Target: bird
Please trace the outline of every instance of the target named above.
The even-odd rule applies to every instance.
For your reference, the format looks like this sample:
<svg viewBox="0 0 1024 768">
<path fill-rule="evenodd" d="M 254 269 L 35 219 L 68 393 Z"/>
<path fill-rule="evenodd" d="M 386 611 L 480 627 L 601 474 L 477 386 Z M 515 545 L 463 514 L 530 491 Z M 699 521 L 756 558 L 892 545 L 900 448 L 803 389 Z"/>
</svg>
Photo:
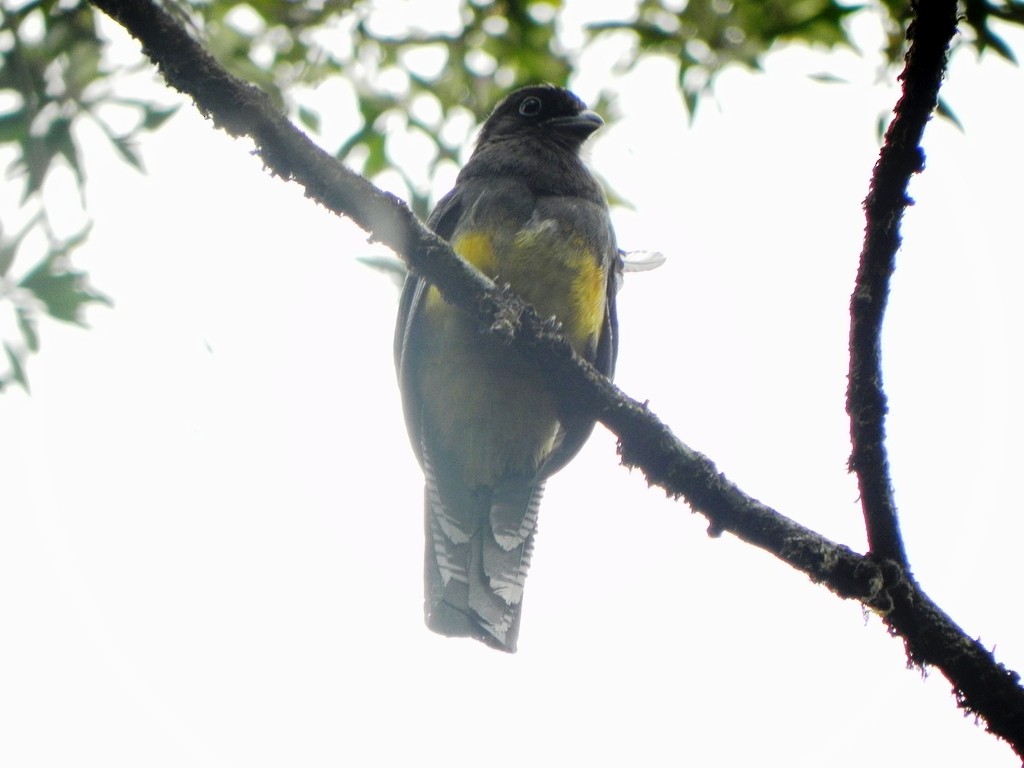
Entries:
<svg viewBox="0 0 1024 768">
<path fill-rule="evenodd" d="M 425 476 L 424 614 L 427 628 L 442 635 L 473 638 L 501 651 L 516 652 L 525 581 L 534 545 L 541 497 L 546 479 L 566 465 L 580 450 L 595 427 L 592 419 L 560 414 L 555 398 L 531 364 L 481 332 L 469 316 L 446 302 L 436 288 L 412 271 L 403 285 L 394 342 L 395 363 L 404 414 L 412 447 Z M 453 189 L 438 201 L 426 223 L 465 260 L 533 306 L 542 319 L 554 319 L 574 351 L 609 379 L 613 376 L 618 348 L 618 325 L 615 300 L 623 266 L 603 188 L 581 155 L 581 148 L 604 121 L 572 92 L 550 84 L 519 88 L 500 101 L 481 127 L 473 153 L 458 174 Z"/>
</svg>

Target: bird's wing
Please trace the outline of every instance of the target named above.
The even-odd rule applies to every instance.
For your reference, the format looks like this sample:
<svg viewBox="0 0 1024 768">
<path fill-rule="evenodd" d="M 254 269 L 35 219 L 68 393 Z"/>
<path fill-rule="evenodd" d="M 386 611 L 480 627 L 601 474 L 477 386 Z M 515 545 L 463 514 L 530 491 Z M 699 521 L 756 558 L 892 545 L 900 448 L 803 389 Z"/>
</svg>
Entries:
<svg viewBox="0 0 1024 768">
<path fill-rule="evenodd" d="M 422 401 L 418 386 L 412 380 L 417 367 L 415 358 L 421 347 L 420 335 L 422 328 L 418 318 L 429 284 L 424 278 L 411 271 L 407 275 L 400 298 L 394 341 L 394 358 L 407 427 L 413 448 L 419 462 L 423 466 L 421 413 Z M 426 224 L 445 240 L 450 240 L 461 216 L 465 187 L 457 185 L 437 203 Z"/>
<path fill-rule="evenodd" d="M 585 356 L 599 373 L 609 378 L 613 378 L 618 352 L 618 328 L 616 296 L 622 282 L 623 261 L 616 245 L 607 211 L 602 211 L 600 215 L 606 221 L 608 240 L 598 240 L 593 247 L 602 249 L 607 266 L 605 292 L 605 305 L 601 331 L 591 355 Z M 582 448 L 592 432 L 595 424 L 592 419 L 563 416 L 560 439 L 555 450 L 549 455 L 541 469 L 540 476 L 547 478 L 564 468 Z"/>
</svg>

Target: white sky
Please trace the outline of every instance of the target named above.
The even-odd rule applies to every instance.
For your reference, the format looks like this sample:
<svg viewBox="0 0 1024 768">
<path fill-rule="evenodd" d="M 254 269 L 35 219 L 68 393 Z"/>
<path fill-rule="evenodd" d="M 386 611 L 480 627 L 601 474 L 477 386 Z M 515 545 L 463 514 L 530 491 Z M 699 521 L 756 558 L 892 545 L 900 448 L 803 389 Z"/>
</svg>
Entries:
<svg viewBox="0 0 1024 768">
<path fill-rule="evenodd" d="M 87 155 L 95 230 L 78 260 L 117 307 L 90 311 L 91 331 L 49 325 L 29 370 L 34 393 L 0 397 L 0 616 L 0 764 L 18 766 L 522 765 L 531 761 L 577 765 L 930 765 L 1017 766 L 1012 752 L 958 712 L 942 676 L 906 670 L 901 646 L 879 623 L 770 557 L 731 538 L 708 539 L 704 520 L 617 466 L 613 438 L 600 428 L 578 460 L 548 485 L 517 656 L 430 634 L 422 625 L 422 480 L 404 433 L 389 349 L 398 291 L 353 258 L 382 253 L 357 230 L 305 201 L 298 189 L 269 177 L 243 144 L 225 139 L 188 108 L 142 146 L 150 175 L 136 175 L 101 148 Z M 636 208 L 614 213 L 623 246 L 663 251 L 670 261 L 658 272 L 630 277 L 619 301 L 623 335 L 618 381 L 748 491 L 784 513 L 860 551 L 865 547 L 854 481 L 844 472 L 849 439 L 844 407 L 848 299 L 864 226 L 860 205 L 877 151 L 873 123 L 895 100 L 891 88 L 874 86 L 875 62 L 792 50 L 771 56 L 766 74 L 727 73 L 688 130 L 668 67 L 652 61 L 623 83 L 622 122 L 597 136 L 592 162 Z M 884 341 L 893 470 L 909 554 L 925 591 L 1010 667 L 1024 670 L 1024 621 L 1018 608 L 1022 407 L 1020 190 L 1023 74 L 1000 61 L 957 55 L 944 91 L 967 131 L 934 121 L 927 133 L 928 170 L 915 183 Z M 584 58 L 577 90 L 587 98 L 613 62 L 605 50 Z M 849 85 L 822 85 L 805 76 L 828 68 L 848 76 Z"/>
</svg>

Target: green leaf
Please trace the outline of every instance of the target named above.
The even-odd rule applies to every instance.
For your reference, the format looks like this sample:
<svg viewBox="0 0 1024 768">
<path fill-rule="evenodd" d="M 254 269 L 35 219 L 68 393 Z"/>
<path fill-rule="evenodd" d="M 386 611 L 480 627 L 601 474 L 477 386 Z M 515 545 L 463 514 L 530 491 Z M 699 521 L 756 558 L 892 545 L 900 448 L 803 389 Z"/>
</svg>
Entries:
<svg viewBox="0 0 1024 768">
<path fill-rule="evenodd" d="M 845 78 L 826 72 L 822 72 L 809 75 L 808 76 L 811 80 L 825 84 L 847 84 L 849 81 Z"/>
<path fill-rule="evenodd" d="M 16 254 L 17 246 L 11 243 L 0 243 L 0 278 L 6 274 L 13 262 Z"/>
<path fill-rule="evenodd" d="M 388 167 L 388 161 L 385 149 L 385 136 L 380 132 L 376 130 L 371 130 L 364 137 L 364 145 L 368 153 L 363 169 L 363 173 L 366 177 L 371 178 L 383 171 Z"/>
<path fill-rule="evenodd" d="M 964 127 L 956 114 L 945 99 L 939 97 L 936 110 L 939 116 L 947 120 L 964 134 Z"/>
<path fill-rule="evenodd" d="M 0 277 L 6 275 L 16 256 L 18 250 L 25 237 L 44 217 L 44 212 L 40 211 L 31 218 L 13 238 L 6 240 L 0 234 Z"/>
<path fill-rule="evenodd" d="M 40 343 L 35 320 L 32 313 L 23 307 L 17 307 L 16 312 L 17 323 L 26 345 L 30 352 L 38 352 L 40 348 Z"/>
<path fill-rule="evenodd" d="M 29 133 L 29 120 L 26 112 L 23 108 L 18 110 L 0 115 L 0 143 L 9 143 L 16 142 L 24 144 L 28 137 Z"/>
<path fill-rule="evenodd" d="M 298 110 L 298 118 L 300 123 L 310 130 L 317 133 L 320 131 L 321 119 L 319 113 L 301 105 Z"/>
<path fill-rule="evenodd" d="M 1013 52 L 1005 41 L 999 36 L 986 29 L 979 40 L 978 47 L 979 52 L 984 51 L 986 47 L 991 47 L 1003 58 L 1013 64 L 1018 64 L 1017 59 Z"/>
<path fill-rule="evenodd" d="M 145 130 L 154 131 L 158 129 L 178 111 L 180 105 L 175 105 L 168 107 L 160 107 L 150 104 L 144 107 L 144 118 L 141 127 Z"/>
<path fill-rule="evenodd" d="M 113 302 L 106 296 L 88 286 L 86 273 L 74 270 L 67 266 L 67 254 L 84 240 L 88 233 L 87 229 L 56 247 L 19 282 L 19 286 L 33 293 L 44 305 L 48 314 L 55 319 L 82 326 L 86 325 L 81 315 L 83 306 L 92 303 L 98 303 L 110 306 Z"/>
<path fill-rule="evenodd" d="M 120 97 L 111 97 L 103 100 L 109 103 L 140 110 L 143 117 L 138 129 L 152 131 L 158 129 L 179 110 L 180 105 L 173 105 L 164 107 L 144 99 Z"/>
<path fill-rule="evenodd" d="M 46 134 L 45 141 L 51 157 L 58 154 L 64 157 L 75 176 L 80 189 L 84 188 L 84 170 L 79 160 L 78 149 L 71 133 L 71 119 L 63 117 L 57 117 L 51 124 Z"/>
<path fill-rule="evenodd" d="M 387 277 L 400 289 L 404 283 L 408 270 L 404 262 L 392 256 L 380 256 L 357 256 L 356 260 L 368 267 Z"/>
<path fill-rule="evenodd" d="M 125 136 L 110 136 L 111 143 L 125 162 L 141 172 L 145 172 L 142 160 L 136 150 L 134 141 L 131 135 Z"/>
<path fill-rule="evenodd" d="M 44 140 L 28 135 L 22 145 L 20 155 L 12 165 L 12 175 L 26 175 L 25 188 L 22 195 L 21 202 L 23 203 L 40 191 L 55 154 Z"/>
<path fill-rule="evenodd" d="M 4 348 L 11 371 L 11 376 L 14 382 L 22 386 L 26 393 L 30 391 L 28 382 L 22 362 L 19 356 L 9 344 L 5 341 Z M 7 381 L 0 379 L 0 390 L 6 385 Z"/>
<path fill-rule="evenodd" d="M 880 145 L 884 139 L 885 134 L 892 119 L 892 113 L 884 111 L 878 114 L 875 126 L 876 139 Z"/>
<path fill-rule="evenodd" d="M 102 52 L 99 41 L 95 40 L 89 40 L 76 43 L 68 53 L 68 63 L 65 69 L 66 86 L 67 90 L 66 95 L 78 101 L 85 89 L 94 82 L 103 78 L 106 74 L 100 68 Z"/>
</svg>

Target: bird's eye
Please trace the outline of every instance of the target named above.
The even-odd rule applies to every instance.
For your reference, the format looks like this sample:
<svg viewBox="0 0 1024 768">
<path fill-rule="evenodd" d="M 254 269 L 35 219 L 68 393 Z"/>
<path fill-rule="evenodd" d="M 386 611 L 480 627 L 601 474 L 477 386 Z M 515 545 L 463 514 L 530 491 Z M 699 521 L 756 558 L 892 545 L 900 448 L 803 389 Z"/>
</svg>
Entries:
<svg viewBox="0 0 1024 768">
<path fill-rule="evenodd" d="M 524 116 L 531 117 L 536 115 L 541 111 L 542 105 L 541 100 L 533 95 L 524 99 L 519 106 L 519 113 Z"/>
</svg>

